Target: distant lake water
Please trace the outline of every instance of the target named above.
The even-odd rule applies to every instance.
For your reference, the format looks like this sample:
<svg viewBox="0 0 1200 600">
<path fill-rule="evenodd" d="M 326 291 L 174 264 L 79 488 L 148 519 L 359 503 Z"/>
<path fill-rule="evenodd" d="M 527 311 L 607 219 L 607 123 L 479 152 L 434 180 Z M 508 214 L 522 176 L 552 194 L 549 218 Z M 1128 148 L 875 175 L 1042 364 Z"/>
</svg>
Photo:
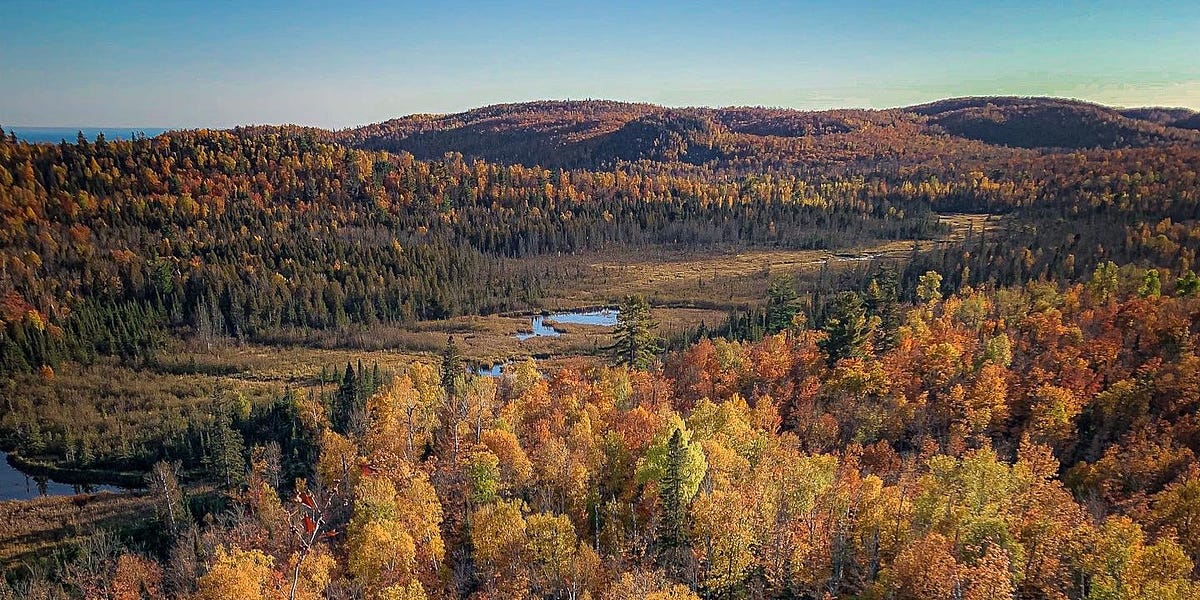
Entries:
<svg viewBox="0 0 1200 600">
<path fill-rule="evenodd" d="M 103 133 L 106 139 L 111 141 L 132 139 L 136 133 L 141 133 L 148 137 L 153 137 L 169 130 L 168 128 L 152 127 L 39 127 L 2 126 L 6 135 L 11 131 L 21 140 L 32 143 L 58 143 L 63 140 L 73 144 L 77 139 L 78 132 L 82 132 L 87 139 L 94 142 L 98 134 Z"/>
</svg>

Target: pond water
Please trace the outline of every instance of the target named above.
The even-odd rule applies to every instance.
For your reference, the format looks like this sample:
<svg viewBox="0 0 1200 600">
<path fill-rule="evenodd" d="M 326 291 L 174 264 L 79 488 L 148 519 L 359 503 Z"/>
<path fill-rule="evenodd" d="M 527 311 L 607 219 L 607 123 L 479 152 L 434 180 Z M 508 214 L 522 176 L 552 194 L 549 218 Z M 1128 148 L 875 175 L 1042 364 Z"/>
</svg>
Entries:
<svg viewBox="0 0 1200 600">
<path fill-rule="evenodd" d="M 26 500 L 46 496 L 74 495 L 84 493 L 96 493 L 101 491 L 120 492 L 125 490 L 117 486 L 101 484 L 69 484 L 57 482 L 42 476 L 30 476 L 13 467 L 7 460 L 7 453 L 0 452 L 0 500 Z"/>
<path fill-rule="evenodd" d="M 503 371 L 508 365 L 508 363 L 499 363 L 488 367 L 482 366 L 478 366 L 473 369 L 473 373 L 477 375 L 491 377 L 500 377 L 503 375 Z"/>
<path fill-rule="evenodd" d="M 531 324 L 532 332 L 525 332 L 517 333 L 516 337 L 523 341 L 535 337 L 556 337 L 563 334 L 545 321 L 567 324 L 588 325 L 609 327 L 616 324 L 619 310 L 608 308 L 595 310 L 581 311 L 568 311 L 552 313 L 548 315 L 539 315 L 532 317 Z"/>
</svg>

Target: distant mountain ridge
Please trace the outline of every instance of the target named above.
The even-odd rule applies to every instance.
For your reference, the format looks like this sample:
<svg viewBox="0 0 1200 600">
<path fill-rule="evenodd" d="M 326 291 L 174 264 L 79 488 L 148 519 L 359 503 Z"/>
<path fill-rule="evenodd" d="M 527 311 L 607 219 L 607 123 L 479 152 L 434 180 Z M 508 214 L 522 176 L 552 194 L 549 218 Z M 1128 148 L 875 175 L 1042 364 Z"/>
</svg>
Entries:
<svg viewBox="0 0 1200 600">
<path fill-rule="evenodd" d="M 948 99 L 909 107 L 879 110 L 851 109 L 815 111 L 757 107 L 671 108 L 650 104 L 601 100 L 547 101 L 492 105 L 455 114 L 417 114 L 327 134 L 332 139 L 358 148 L 409 152 L 422 159 L 438 158 L 450 152 L 491 161 L 569 168 L 605 168 L 627 160 L 728 165 L 752 162 L 761 167 L 819 167 L 838 163 L 872 161 L 917 162 L 952 150 L 957 154 L 996 156 L 1026 150 L 1049 151 L 1200 143 L 1200 114 L 1187 109 L 1167 108 L 1119 109 L 1075 100 L 1035 97 L 969 97 Z"/>
<path fill-rule="evenodd" d="M 1000 145 L 1030 148 L 1093 148 L 1140 147 L 1173 142 L 1195 143 L 1198 137 L 1194 132 L 1174 127 L 1174 123 L 1183 122 L 1196 114 L 1186 109 L 1145 108 L 1120 110 L 1082 101 L 1046 98 L 985 97 L 949 99 L 903 109 L 925 116 L 951 134 Z"/>
<path fill-rule="evenodd" d="M 1115 108 L 1071 99 L 1003 96 L 954 98 L 894 109 L 843 109 L 816 111 L 758 107 L 667 107 L 651 104 L 603 100 L 541 101 L 492 105 L 453 114 L 416 114 L 337 131 L 295 125 L 238 127 L 234 130 L 252 134 L 304 135 L 357 148 L 410 153 L 420 159 L 438 159 L 449 153 L 501 163 L 563 168 L 607 169 L 623 162 L 651 162 L 742 169 L 821 169 L 853 164 L 912 165 L 949 156 L 993 159 L 1025 153 L 1200 144 L 1200 113 L 1184 108 Z"/>
</svg>

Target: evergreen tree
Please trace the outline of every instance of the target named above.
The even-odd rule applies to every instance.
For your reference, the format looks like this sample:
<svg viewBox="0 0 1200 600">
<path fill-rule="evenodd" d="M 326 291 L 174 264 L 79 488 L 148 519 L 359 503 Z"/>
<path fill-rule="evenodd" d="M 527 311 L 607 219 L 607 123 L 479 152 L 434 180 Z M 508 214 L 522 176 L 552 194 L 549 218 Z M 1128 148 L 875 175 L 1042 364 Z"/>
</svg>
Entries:
<svg viewBox="0 0 1200 600">
<path fill-rule="evenodd" d="M 852 292 L 843 292 L 836 297 L 823 329 L 827 334 L 826 338 L 818 342 L 820 349 L 826 353 L 828 363 L 832 366 L 843 358 L 858 357 L 863 355 L 865 343 L 870 333 L 863 303 L 859 294 Z"/>
<path fill-rule="evenodd" d="M 641 295 L 631 295 L 622 303 L 613 334 L 615 338 L 614 344 L 608 348 L 612 355 L 616 364 L 644 370 L 650 366 L 661 347 L 661 341 L 654 331 L 658 324 L 652 318 L 648 302 Z"/>
<path fill-rule="evenodd" d="M 228 410 L 220 409 L 208 436 L 209 444 L 208 453 L 205 460 L 205 466 L 210 477 L 219 482 L 225 487 L 229 488 L 241 482 L 245 475 L 244 443 L 242 435 L 232 427 L 232 420 Z"/>
<path fill-rule="evenodd" d="M 896 271 L 887 267 L 871 280 L 867 290 L 866 299 L 866 306 L 870 315 L 879 318 L 879 329 L 877 333 L 878 346 L 876 351 L 886 351 L 895 347 L 898 342 L 898 334 L 902 319 L 898 296 L 898 283 Z"/>
<path fill-rule="evenodd" d="M 340 385 L 335 395 L 331 425 L 336 432 L 345 435 L 352 429 L 352 425 L 358 417 L 360 401 L 359 397 L 360 393 L 356 375 L 352 365 L 348 362 Z"/>
<path fill-rule="evenodd" d="M 676 428 L 669 439 L 664 473 L 659 483 L 660 520 L 658 529 L 659 555 L 664 567 L 671 574 L 678 569 L 681 552 L 687 549 L 686 528 L 686 508 L 684 504 L 683 477 L 683 469 L 685 454 L 682 433 Z"/>
<path fill-rule="evenodd" d="M 356 398 L 364 400 L 369 396 L 369 389 L 370 383 L 363 367 L 361 359 L 358 359 L 355 371 L 356 377 L 355 385 L 356 394 Z"/>
<path fill-rule="evenodd" d="M 453 396 L 455 391 L 455 382 L 463 373 L 463 365 L 461 353 L 456 344 L 452 336 L 449 336 L 442 354 L 441 371 L 440 383 L 448 395 Z"/>
<path fill-rule="evenodd" d="M 766 320 L 766 330 L 768 334 L 772 334 L 788 330 L 793 326 L 793 320 L 800 311 L 797 294 L 791 280 L 785 277 L 781 277 L 774 280 L 768 290 L 767 295 Z"/>
</svg>

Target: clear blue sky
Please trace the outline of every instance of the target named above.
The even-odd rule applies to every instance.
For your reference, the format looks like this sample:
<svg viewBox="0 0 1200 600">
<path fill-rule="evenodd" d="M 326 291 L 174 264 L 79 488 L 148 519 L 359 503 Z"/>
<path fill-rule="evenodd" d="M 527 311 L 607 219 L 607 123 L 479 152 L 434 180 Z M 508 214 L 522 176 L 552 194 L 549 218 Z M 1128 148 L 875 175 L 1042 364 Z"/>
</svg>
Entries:
<svg viewBox="0 0 1200 600">
<path fill-rule="evenodd" d="M 900 106 L 950 96 L 1004 94 L 1069 96 L 1123 106 L 1158 105 L 1200 107 L 1200 1 L 1154 2 L 950 2 L 913 0 L 892 2 L 658 2 L 535 3 L 531 2 L 391 3 L 381 2 L 227 2 L 111 1 L 101 2 L 0 0 L 0 125 L 225 127 L 250 123 L 294 123 L 343 128 L 416 112 L 450 112 L 498 102 L 589 97 L 653 102 L 668 105 L 759 105 L 804 108 Z"/>
</svg>

